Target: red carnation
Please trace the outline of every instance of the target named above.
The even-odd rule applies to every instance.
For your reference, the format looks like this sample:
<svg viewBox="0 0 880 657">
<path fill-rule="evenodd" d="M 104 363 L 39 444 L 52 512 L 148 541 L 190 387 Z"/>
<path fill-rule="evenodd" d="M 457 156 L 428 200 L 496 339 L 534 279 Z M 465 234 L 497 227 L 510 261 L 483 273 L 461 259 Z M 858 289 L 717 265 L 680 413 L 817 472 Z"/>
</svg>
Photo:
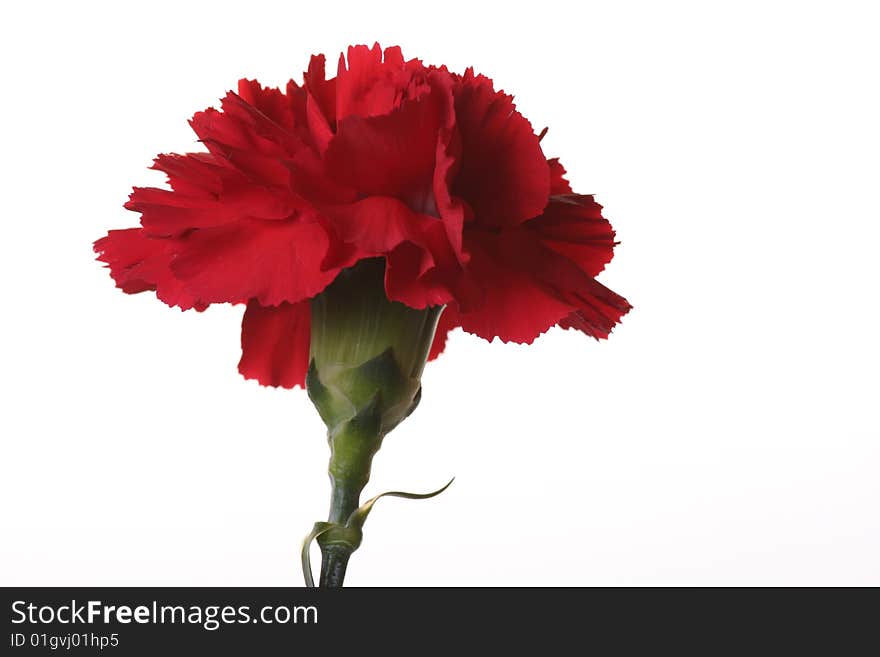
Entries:
<svg viewBox="0 0 880 657">
<path fill-rule="evenodd" d="M 213 303 L 245 303 L 240 373 L 267 386 L 304 386 L 328 428 L 332 493 L 329 520 L 315 525 L 304 552 L 306 580 L 311 583 L 307 546 L 315 537 L 323 550 L 322 585 L 340 586 L 350 554 L 361 544 L 361 528 L 376 499 L 360 504 L 372 460 L 385 435 L 412 412 L 421 398 L 421 374 L 426 360 L 442 352 L 448 332 L 457 326 L 484 338 L 529 343 L 553 325 L 577 329 L 595 338 L 605 338 L 631 305 L 594 278 L 613 257 L 614 233 L 593 197 L 573 193 L 557 160 L 547 160 L 532 126 L 515 108 L 511 97 L 494 89 L 491 80 L 468 69 L 463 75 L 403 58 L 399 48 L 354 46 L 339 61 L 336 78 L 326 79 L 323 55 L 312 57 L 302 85 L 290 81 L 283 92 L 245 79 L 222 100 L 221 108 L 197 113 L 190 122 L 207 152 L 158 155 L 153 167 L 167 173 L 170 189 L 135 188 L 126 207 L 141 214 L 141 227 L 111 231 L 94 246 L 120 288 L 130 294 L 152 289 L 167 305 L 203 310 Z"/>
<path fill-rule="evenodd" d="M 111 231 L 94 245 L 119 287 L 128 294 L 152 289 L 167 304 L 189 310 L 223 302 L 248 304 L 243 320 L 241 373 L 266 385 L 290 387 L 303 384 L 309 361 L 309 300 L 331 283 L 341 270 L 369 257 L 386 259 L 385 288 L 388 298 L 416 308 L 446 304 L 431 353 L 440 354 L 448 331 L 458 326 L 484 338 L 529 343 L 554 324 L 603 339 L 630 307 L 627 301 L 593 279 L 613 257 L 614 232 L 592 196 L 573 194 L 558 160 L 546 160 L 531 124 L 515 108 L 511 96 L 495 90 L 491 80 L 468 69 L 462 76 L 403 57 L 399 48 L 350 46 L 347 59 L 340 56 L 336 78 L 326 79 L 322 54 L 312 58 L 302 86 L 291 80 L 283 92 L 245 79 L 222 100 L 221 108 L 197 113 L 190 123 L 208 152 L 158 155 L 152 167 L 166 173 L 171 189 L 135 188 L 126 207 L 141 214 L 141 227 Z"/>
</svg>

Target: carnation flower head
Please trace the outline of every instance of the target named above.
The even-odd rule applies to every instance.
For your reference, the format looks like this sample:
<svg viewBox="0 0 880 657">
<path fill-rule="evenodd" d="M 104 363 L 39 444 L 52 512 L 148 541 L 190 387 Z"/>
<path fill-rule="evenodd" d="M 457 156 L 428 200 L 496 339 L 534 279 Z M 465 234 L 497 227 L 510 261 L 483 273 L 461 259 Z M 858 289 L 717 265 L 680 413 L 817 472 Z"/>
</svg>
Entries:
<svg viewBox="0 0 880 657">
<path fill-rule="evenodd" d="M 310 365 L 311 302 L 344 272 L 365 261 L 382 262 L 386 299 L 416 309 L 443 307 L 429 355 L 435 358 L 443 349 L 448 332 L 458 326 L 483 338 L 528 343 L 555 324 L 604 339 L 631 305 L 594 279 L 614 255 L 615 233 L 592 196 L 573 193 L 559 160 L 546 158 L 531 123 L 517 111 L 511 96 L 494 88 L 492 80 L 469 69 L 460 74 L 404 58 L 399 47 L 381 47 L 352 46 L 339 60 L 335 77 L 326 77 L 324 55 L 313 56 L 301 84 L 291 80 L 282 91 L 245 79 L 214 108 L 196 113 L 190 123 L 204 149 L 198 152 L 158 155 L 152 167 L 167 174 L 169 189 L 135 187 L 125 207 L 140 214 L 140 227 L 112 230 L 94 246 L 119 288 L 130 294 L 151 290 L 167 305 L 200 311 L 215 303 L 245 304 L 239 369 L 244 376 L 272 386 L 303 386 Z"/>
</svg>

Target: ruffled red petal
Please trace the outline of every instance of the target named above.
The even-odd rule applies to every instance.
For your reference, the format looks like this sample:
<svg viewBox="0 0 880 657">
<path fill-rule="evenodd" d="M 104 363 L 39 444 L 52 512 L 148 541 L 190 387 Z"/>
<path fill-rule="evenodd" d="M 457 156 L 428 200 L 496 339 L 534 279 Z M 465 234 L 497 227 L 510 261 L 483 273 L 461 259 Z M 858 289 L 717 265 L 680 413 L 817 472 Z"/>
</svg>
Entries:
<svg viewBox="0 0 880 657">
<path fill-rule="evenodd" d="M 418 308 L 444 304 L 452 298 L 454 289 L 439 273 L 455 266 L 456 259 L 448 242 L 444 225 L 437 219 L 415 212 L 398 199 L 382 196 L 373 196 L 351 204 L 336 206 L 321 206 L 320 210 L 334 234 L 343 243 L 353 245 L 353 249 L 340 249 L 338 258 L 329 262 L 335 267 L 346 267 L 363 258 L 386 256 L 388 265 L 386 269 L 386 292 L 390 299 Z"/>
<path fill-rule="evenodd" d="M 219 162 L 209 153 L 189 153 L 184 155 L 174 154 L 161 154 L 156 157 L 151 168 L 165 173 L 172 189 L 184 195 L 191 196 L 217 197 L 222 191 L 232 173 Z"/>
<path fill-rule="evenodd" d="M 241 374 L 248 379 L 255 379 L 262 385 L 289 388 L 297 386 L 305 387 L 305 380 L 309 365 L 310 333 L 310 306 L 308 300 L 293 304 L 283 303 L 275 307 L 265 307 L 252 300 L 248 305 L 243 318 L 241 339 L 242 355 L 238 366 Z"/>
<path fill-rule="evenodd" d="M 568 194 L 572 192 L 572 188 L 565 177 L 566 171 L 560 162 L 558 158 L 553 158 L 546 161 L 550 170 L 550 195 Z"/>
<path fill-rule="evenodd" d="M 515 225 L 539 215 L 547 204 L 550 188 L 550 172 L 538 139 L 531 125 L 515 108 L 511 96 L 494 90 L 491 80 L 468 69 L 464 76 L 458 79 L 454 88 L 456 120 L 462 143 L 461 168 L 456 178 L 453 192 L 467 202 L 473 210 L 475 221 L 482 225 L 497 227 Z"/>
<path fill-rule="evenodd" d="M 595 202 L 592 196 L 572 194 L 552 196 L 544 215 L 527 223 L 541 243 L 572 261 L 589 276 L 597 276 L 612 259 L 615 243 L 615 234 L 609 222 L 601 214 L 602 206 Z"/>
<path fill-rule="evenodd" d="M 435 206 L 438 214 L 443 220 L 449 243 L 459 263 L 465 262 L 467 257 L 463 250 L 463 230 L 467 209 L 461 200 L 452 194 L 451 189 L 459 172 L 462 149 L 461 137 L 456 127 L 452 77 L 444 70 L 433 73 L 430 78 L 432 85 L 437 91 L 437 96 L 443 104 L 441 108 L 442 123 L 439 128 L 432 185 Z"/>
<path fill-rule="evenodd" d="M 355 189 L 363 195 L 391 196 L 401 199 L 417 211 L 436 216 L 437 212 L 432 188 L 439 130 L 443 120 L 443 99 L 437 93 L 423 95 L 420 99 L 409 102 L 387 114 L 372 117 L 350 116 L 338 122 L 337 133 L 328 146 L 325 157 L 327 175 L 339 182 Z"/>
<path fill-rule="evenodd" d="M 566 329 L 573 328 L 597 339 L 604 339 L 609 337 L 610 333 L 623 316 L 632 309 L 631 304 L 624 298 L 593 279 L 589 280 L 587 293 L 582 292 L 580 307 L 561 320 L 558 325 Z"/>
<path fill-rule="evenodd" d="M 134 188 L 129 201 L 124 205 L 127 209 L 141 213 L 141 224 L 151 235 L 160 236 L 178 235 L 195 228 L 205 228 L 223 225 L 235 220 L 247 218 L 274 219 L 284 219 L 292 215 L 302 203 L 290 195 L 273 194 L 268 188 L 242 185 L 224 188 L 218 195 L 186 195 L 182 193 L 158 188 Z"/>
<path fill-rule="evenodd" d="M 245 120 L 254 125 L 260 125 L 266 136 L 275 136 L 282 135 L 282 141 L 285 137 L 279 130 L 291 133 L 304 124 L 305 108 L 305 95 L 294 82 L 284 93 L 277 88 L 264 87 L 256 80 L 241 79 L 238 84 L 238 97 L 244 103 L 238 106 L 244 111 Z M 255 115 L 250 108 L 259 113 Z M 229 112 L 228 108 L 224 107 L 225 111 Z"/>
<path fill-rule="evenodd" d="M 325 69 L 326 59 L 323 54 L 311 56 L 308 69 L 303 75 L 304 87 L 312 101 L 329 128 L 335 128 L 336 120 L 336 78 L 326 80 Z"/>
<path fill-rule="evenodd" d="M 177 306 L 184 310 L 192 308 L 203 310 L 208 306 L 189 292 L 183 283 L 175 277 L 170 268 L 170 263 L 179 248 L 177 241 L 150 237 L 141 228 L 119 230 L 112 230 L 104 237 L 95 242 L 94 249 L 98 254 L 98 260 L 107 264 L 111 275 L 119 288 L 130 294 L 146 291 L 156 291 L 158 298 L 171 306 Z"/>
<path fill-rule="evenodd" d="M 310 135 L 305 117 L 305 94 L 301 99 L 302 108 L 292 108 L 286 119 L 278 118 L 288 123 L 295 121 L 295 126 L 283 126 L 236 93 L 229 93 L 221 103 L 222 111 L 211 109 L 196 113 L 190 123 L 194 131 L 217 160 L 239 172 L 252 184 L 285 189 L 289 187 L 289 170 L 283 163 L 304 151 L 308 152 Z M 249 96 L 254 97 L 254 87 L 244 83 Z M 267 102 L 264 96 L 261 102 Z"/>
<path fill-rule="evenodd" d="M 340 121 L 349 116 L 371 117 L 386 114 L 399 107 L 407 100 L 414 100 L 431 89 L 425 80 L 425 69 L 418 60 L 404 61 L 400 47 L 389 47 L 383 51 L 377 42 L 372 48 L 361 45 L 349 47 L 347 53 L 347 67 L 345 57 L 340 55 L 336 80 L 336 120 Z"/>
<path fill-rule="evenodd" d="M 415 212 L 400 200 L 386 196 L 371 196 L 353 203 L 335 206 L 320 206 L 320 212 L 327 220 L 337 236 L 345 242 L 357 246 L 357 257 L 353 260 L 349 260 L 344 266 L 352 264 L 359 259 L 385 255 L 403 242 L 409 242 L 421 248 L 422 256 L 419 273 L 435 265 L 428 248 L 428 241 L 425 235 L 438 223 L 436 219 Z"/>
<path fill-rule="evenodd" d="M 518 228 L 494 233 L 482 230 L 466 231 L 466 248 L 473 254 L 468 268 L 471 275 L 484 286 L 484 300 L 481 306 L 468 312 L 460 312 L 460 324 L 467 331 L 489 340 L 497 337 L 504 341 L 531 343 L 537 336 L 558 323 L 577 328 L 596 338 L 606 338 L 611 329 L 630 308 L 627 301 L 598 283 L 569 258 L 543 245 L 535 232 L 525 225 Z"/>
<path fill-rule="evenodd" d="M 525 262 L 517 263 L 508 261 L 507 254 L 498 250 L 498 236 L 487 232 L 474 230 L 465 232 L 465 247 L 471 255 L 467 271 L 482 289 L 482 303 L 467 312 L 462 311 L 459 315 L 460 324 L 464 330 L 489 340 L 497 337 L 506 342 L 530 343 L 538 336 L 571 312 L 573 308 L 571 304 L 561 299 L 534 277 L 529 269 L 532 263 Z"/>
<path fill-rule="evenodd" d="M 180 252 L 171 264 L 172 271 L 195 294 L 206 303 L 231 302 L 253 299 L 266 306 L 278 305 L 284 301 L 293 303 L 314 296 L 335 279 L 339 269 L 322 270 L 321 265 L 330 246 L 330 238 L 321 223 L 310 220 L 264 221 L 246 219 L 226 225 L 194 231 L 180 240 Z"/>
</svg>

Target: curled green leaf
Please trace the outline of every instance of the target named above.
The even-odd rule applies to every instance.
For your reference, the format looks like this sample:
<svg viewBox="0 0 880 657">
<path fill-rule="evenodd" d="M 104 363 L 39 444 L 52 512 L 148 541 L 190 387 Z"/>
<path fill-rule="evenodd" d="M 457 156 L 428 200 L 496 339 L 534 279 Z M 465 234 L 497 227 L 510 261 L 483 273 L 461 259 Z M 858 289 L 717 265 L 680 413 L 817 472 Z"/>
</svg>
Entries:
<svg viewBox="0 0 880 657">
<path fill-rule="evenodd" d="M 384 497 L 399 497 L 407 499 L 426 499 L 434 497 L 446 490 L 454 480 L 454 476 L 446 485 L 435 491 L 427 493 L 411 493 L 399 491 L 390 491 L 374 496 L 349 515 L 345 525 L 326 522 L 316 522 L 312 530 L 304 539 L 301 554 L 301 560 L 304 578 L 307 587 L 311 588 L 315 587 L 311 566 L 310 549 L 313 541 L 318 540 L 323 549 L 331 545 L 336 545 L 350 554 L 360 546 L 362 538 L 362 528 L 370 512 L 377 501 Z"/>
<path fill-rule="evenodd" d="M 311 588 L 315 588 L 310 558 L 310 550 L 312 542 L 320 536 L 335 526 L 326 522 L 316 522 L 311 532 L 307 535 L 303 541 L 301 556 L 301 560 L 304 578 L 307 587 Z"/>
<path fill-rule="evenodd" d="M 370 499 L 353 512 L 349 517 L 346 523 L 346 527 L 353 529 L 361 530 L 370 512 L 377 501 L 384 497 L 398 497 L 408 499 L 426 499 L 434 497 L 445 491 L 451 485 L 455 478 L 453 477 L 450 481 L 438 490 L 428 493 L 421 494 L 398 491 L 390 491 L 377 495 Z"/>
</svg>

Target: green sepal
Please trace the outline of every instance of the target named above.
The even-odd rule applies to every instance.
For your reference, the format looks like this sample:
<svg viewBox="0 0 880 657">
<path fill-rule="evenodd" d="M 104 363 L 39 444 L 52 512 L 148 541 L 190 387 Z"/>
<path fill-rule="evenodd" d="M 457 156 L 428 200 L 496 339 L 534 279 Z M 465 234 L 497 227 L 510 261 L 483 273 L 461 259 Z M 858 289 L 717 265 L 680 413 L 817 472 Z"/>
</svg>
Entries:
<svg viewBox="0 0 880 657">
<path fill-rule="evenodd" d="M 381 353 L 358 366 L 341 371 L 333 380 L 331 385 L 342 394 L 357 408 L 368 402 L 378 391 L 380 402 L 382 421 L 382 432 L 386 434 L 408 415 L 413 407 L 413 402 L 420 388 L 419 379 L 412 379 L 404 375 L 391 346 Z"/>
<path fill-rule="evenodd" d="M 378 430 L 385 435 L 410 414 L 416 407 L 420 398 L 421 385 L 419 380 L 405 376 L 395 357 L 393 348 L 389 347 L 380 354 L 357 366 L 342 368 L 337 366 L 323 376 L 319 373 L 315 358 L 311 360 L 306 380 L 307 391 L 325 424 L 331 432 L 341 423 L 359 415 L 364 409 L 372 404 L 380 411 L 381 423 Z"/>
<path fill-rule="evenodd" d="M 345 396 L 333 393 L 327 386 L 323 384 L 318 374 L 315 358 L 311 358 L 306 378 L 306 389 L 309 397 L 318 411 L 320 416 L 328 428 L 337 425 L 342 418 L 349 418 L 357 411 Z"/>
</svg>

